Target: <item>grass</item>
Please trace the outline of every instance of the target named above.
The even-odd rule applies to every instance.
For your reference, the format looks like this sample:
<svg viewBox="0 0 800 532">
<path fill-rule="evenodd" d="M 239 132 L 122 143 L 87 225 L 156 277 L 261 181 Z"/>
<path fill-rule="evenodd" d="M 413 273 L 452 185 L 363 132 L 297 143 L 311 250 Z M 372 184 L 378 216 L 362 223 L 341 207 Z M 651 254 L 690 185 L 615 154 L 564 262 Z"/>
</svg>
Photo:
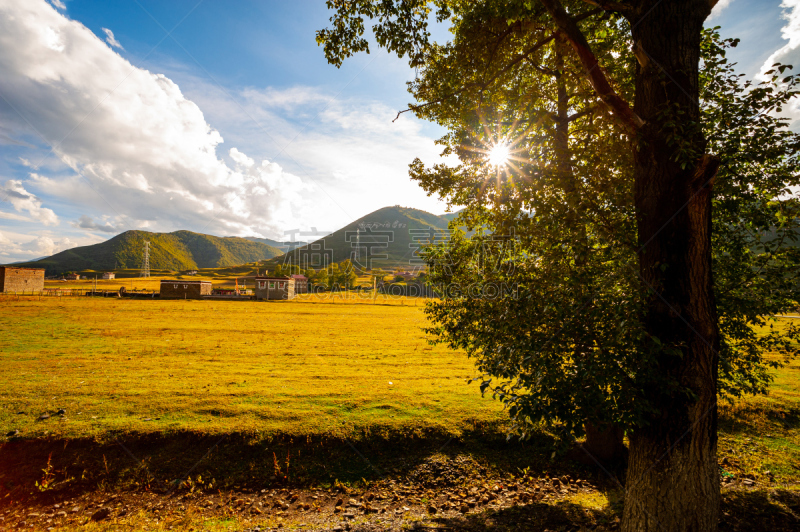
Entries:
<svg viewBox="0 0 800 532">
<path fill-rule="evenodd" d="M 721 402 L 719 406 L 720 423 L 719 434 L 719 458 L 724 474 L 731 473 L 738 477 L 749 476 L 760 483 L 769 483 L 772 478 L 777 485 L 800 483 L 800 359 L 794 359 L 773 372 L 774 379 L 767 396 L 749 396 L 733 403 Z M 776 318 L 774 324 L 779 327 L 789 322 L 789 318 Z"/>
<path fill-rule="evenodd" d="M 4 432 L 18 430 L 26 437 L 76 438 L 124 432 L 147 433 L 194 431 L 210 434 L 234 432 L 258 434 L 345 435 L 372 431 L 439 430 L 457 434 L 468 422 L 498 422 L 503 415 L 498 403 L 480 397 L 476 386 L 464 383 L 476 374 L 471 362 L 461 353 L 428 345 L 421 328 L 426 322 L 420 306 L 411 306 L 411 300 L 350 300 L 310 298 L 294 302 L 258 303 L 195 301 L 147 301 L 94 298 L 45 298 L 38 300 L 5 301 L 0 308 L 0 368 L 5 380 L 0 393 L 0 427 Z M 62 417 L 53 414 L 62 407 L 67 413 Z M 44 412 L 52 418 L 38 422 Z"/>
<path fill-rule="evenodd" d="M 493 478 L 513 479 L 529 469 L 535 476 L 568 474 L 594 480 L 599 490 L 571 495 L 562 500 L 511 507 L 495 515 L 496 527 L 483 514 L 465 517 L 466 522 L 444 520 L 439 524 L 489 531 L 505 523 L 537 523 L 554 530 L 589 516 L 596 521 L 613 522 L 622 508 L 623 493 L 603 473 L 572 464 L 552 452 L 552 440 L 541 433 L 523 445 L 503 439 L 504 413 L 497 402 L 481 398 L 476 384 L 466 384 L 476 374 L 472 362 L 462 353 L 428 345 L 421 329 L 426 324 L 420 300 L 326 294 L 284 302 L 169 301 L 76 297 L 10 297 L 0 300 L 0 372 L 5 380 L 0 392 L 0 431 L 20 430 L 22 437 L 0 446 L 0 502 L 16 497 L 16 507 L 46 504 L 87 493 L 102 499 L 106 490 L 129 489 L 130 493 L 169 492 L 179 479 L 203 483 L 203 494 L 227 490 L 257 494 L 264 486 L 366 487 L 386 479 L 412 478 L 437 452 L 483 466 Z M 743 530 L 757 522 L 776 530 L 796 530 L 800 474 L 800 360 L 777 370 L 769 395 L 720 404 L 719 454 L 723 474 L 737 481 L 724 485 L 721 530 Z M 155 524 L 153 511 L 138 510 L 119 522 L 135 528 L 166 529 L 186 523 L 212 530 L 239 529 L 250 521 L 241 514 L 206 516 L 180 512 Z M 39 494 L 33 484 L 52 474 L 54 488 Z M 111 530 L 112 523 L 88 523 L 85 530 Z M 742 490 L 741 479 L 755 479 L 755 488 Z M 64 417 L 53 414 L 61 407 L 67 411 Z M 52 417 L 37 421 L 45 411 Z M 52 473 L 45 471 L 52 457 Z"/>
</svg>

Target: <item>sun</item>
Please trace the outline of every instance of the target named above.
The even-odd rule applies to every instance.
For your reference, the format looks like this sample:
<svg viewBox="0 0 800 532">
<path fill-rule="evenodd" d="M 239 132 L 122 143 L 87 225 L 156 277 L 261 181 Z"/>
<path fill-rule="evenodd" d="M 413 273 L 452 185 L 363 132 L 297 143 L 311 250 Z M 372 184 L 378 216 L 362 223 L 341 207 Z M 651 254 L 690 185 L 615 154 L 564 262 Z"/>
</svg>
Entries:
<svg viewBox="0 0 800 532">
<path fill-rule="evenodd" d="M 487 153 L 487 159 L 489 164 L 496 167 L 505 166 L 509 159 L 510 155 L 510 147 L 506 144 L 496 144 L 490 148 Z"/>
</svg>

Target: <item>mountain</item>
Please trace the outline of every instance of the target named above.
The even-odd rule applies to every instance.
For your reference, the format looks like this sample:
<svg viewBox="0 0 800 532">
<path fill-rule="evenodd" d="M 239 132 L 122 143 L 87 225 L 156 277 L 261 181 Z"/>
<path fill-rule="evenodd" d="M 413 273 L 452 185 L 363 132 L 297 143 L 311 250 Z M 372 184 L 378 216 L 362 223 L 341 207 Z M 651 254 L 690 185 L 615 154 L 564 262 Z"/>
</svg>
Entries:
<svg viewBox="0 0 800 532">
<path fill-rule="evenodd" d="M 253 242 L 257 242 L 265 244 L 275 248 L 281 250 L 281 253 L 285 253 L 308 244 L 308 242 L 296 241 L 288 241 L 282 242 L 266 238 L 250 237 L 244 237 L 244 238 Z"/>
<path fill-rule="evenodd" d="M 440 216 L 442 218 L 449 222 L 453 220 L 460 214 L 463 209 L 460 210 L 455 212 L 447 213 L 444 214 Z"/>
<path fill-rule="evenodd" d="M 150 241 L 149 261 L 151 269 L 180 270 L 232 266 L 271 258 L 283 254 L 282 250 L 266 244 L 237 237 L 219 237 L 185 231 L 178 231 L 170 233 L 155 233 L 131 230 L 127 231 L 104 242 L 92 245 L 73 248 L 39 260 L 22 264 L 28 267 L 45 268 L 47 275 L 59 274 L 67 271 L 94 270 L 136 269 L 142 266 L 144 242 Z"/>
<path fill-rule="evenodd" d="M 351 259 L 358 266 L 367 268 L 388 266 L 406 268 L 412 268 L 422 264 L 416 253 L 421 245 L 431 239 L 441 239 L 447 230 L 449 219 L 443 216 L 439 216 L 417 209 L 394 206 L 380 209 L 353 222 L 326 237 L 289 252 L 285 256 L 274 259 L 278 262 L 298 264 L 304 269 L 309 267 L 318 268 L 327 263 Z M 356 249 L 361 251 L 355 257 Z"/>
</svg>

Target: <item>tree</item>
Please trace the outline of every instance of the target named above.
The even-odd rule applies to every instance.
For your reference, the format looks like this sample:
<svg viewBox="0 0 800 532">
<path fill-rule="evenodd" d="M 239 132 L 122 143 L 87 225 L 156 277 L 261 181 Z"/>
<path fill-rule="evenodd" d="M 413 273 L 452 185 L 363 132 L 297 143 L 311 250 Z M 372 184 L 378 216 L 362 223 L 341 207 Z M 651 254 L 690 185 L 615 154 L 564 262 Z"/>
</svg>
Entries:
<svg viewBox="0 0 800 532">
<path fill-rule="evenodd" d="M 355 271 L 355 268 L 350 259 L 347 259 L 339 263 L 339 273 L 338 282 L 340 285 L 348 288 L 354 286 L 357 279 L 357 275 Z"/>
<path fill-rule="evenodd" d="M 491 183 L 472 168 L 426 171 L 419 164 L 411 170 L 441 194 L 494 207 L 482 221 L 495 220 L 495 231 L 511 220 L 525 231 L 527 241 L 483 239 L 504 257 L 497 278 L 510 269 L 528 273 L 527 294 L 543 293 L 553 275 L 565 280 L 533 314 L 528 306 L 515 313 L 485 301 L 468 309 L 481 322 L 502 325 L 475 338 L 495 339 L 475 348 L 499 348 L 496 359 L 506 361 L 488 370 L 511 379 L 520 374 L 557 385 L 572 380 L 572 390 L 556 385 L 550 409 L 534 402 L 520 405 L 511 413 L 520 419 L 558 416 L 573 433 L 587 416 L 629 426 L 630 448 L 623 530 L 715 530 L 720 495 L 716 457 L 717 391 L 722 345 L 712 271 L 712 191 L 721 163 L 713 140 L 709 143 L 701 114 L 699 69 L 703 23 L 716 1 L 695 0 L 610 2 L 605 0 L 487 2 L 403 0 L 328 2 L 336 10 L 330 28 L 317 33 L 330 62 L 338 65 L 347 55 L 368 50 L 363 17 L 373 18 L 377 44 L 408 58 L 413 67 L 445 71 L 438 84 L 410 85 L 418 98 L 429 88 L 438 98 L 420 100 L 409 108 L 420 116 L 439 113 L 435 120 L 454 129 L 441 143 L 467 161 L 466 151 L 482 151 L 462 135 L 471 117 L 475 130 L 490 124 L 495 145 L 520 123 L 503 114 L 510 109 L 524 109 L 524 151 L 534 161 L 519 165 L 518 184 L 528 178 L 531 190 L 539 189 L 535 211 L 499 171 Z M 544 358 L 553 353 L 572 352 L 572 362 L 564 368 L 555 357 L 536 367 L 551 370 L 540 375 L 525 375 L 525 352 L 505 351 L 498 335 L 516 332 L 513 321 L 548 319 L 553 331 L 558 323 L 584 322 L 587 313 L 594 316 L 591 327 L 572 327 L 581 339 L 543 336 L 537 327 L 527 330 L 529 349 Z M 445 257 L 456 271 L 476 260 L 470 239 L 456 236 Z M 443 46 L 429 41 L 428 21 L 434 9 L 438 20 L 452 23 L 454 41 Z M 457 42 L 474 44 L 489 59 L 482 74 L 457 80 L 473 57 Z M 624 254 L 604 228 L 625 227 L 633 247 Z M 558 146 L 587 144 L 575 160 L 558 156 Z M 590 341 L 597 330 L 615 341 L 599 347 Z M 439 317 L 445 328 L 456 323 L 447 308 Z M 596 218 L 589 227 L 579 215 L 586 208 Z M 528 249 L 549 249 L 545 258 L 525 254 Z M 633 268 L 634 277 L 615 275 L 620 266 Z M 618 213 L 608 206 L 630 205 L 631 211 Z M 545 247 L 560 230 L 560 246 Z M 752 377 L 745 363 L 733 372 Z M 570 96 L 563 81 L 566 76 L 575 87 Z M 580 136 L 578 125 L 582 123 L 591 134 Z M 580 400 L 573 409 L 568 406 L 578 392 Z M 738 189 L 738 198 L 745 201 L 747 189 Z M 599 197 L 587 199 L 586 192 L 599 192 Z M 530 81 L 550 79 L 538 87 Z M 463 112 L 472 102 L 472 117 Z M 603 161 L 602 146 L 610 149 Z"/>
<path fill-rule="evenodd" d="M 306 275 L 312 283 L 316 285 L 327 286 L 328 284 L 328 276 L 327 271 L 324 267 L 319 270 L 315 270 L 311 268 L 307 271 Z"/>
<path fill-rule="evenodd" d="M 374 268 L 371 272 L 371 276 L 375 285 L 383 282 L 388 273 L 382 269 L 378 268 Z"/>
</svg>

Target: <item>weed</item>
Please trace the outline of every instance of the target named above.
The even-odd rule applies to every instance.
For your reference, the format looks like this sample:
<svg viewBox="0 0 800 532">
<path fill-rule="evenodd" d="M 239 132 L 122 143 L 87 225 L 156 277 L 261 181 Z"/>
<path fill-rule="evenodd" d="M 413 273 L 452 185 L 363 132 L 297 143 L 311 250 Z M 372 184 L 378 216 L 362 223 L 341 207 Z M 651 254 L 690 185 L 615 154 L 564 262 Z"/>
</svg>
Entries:
<svg viewBox="0 0 800 532">
<path fill-rule="evenodd" d="M 35 482 L 35 486 L 41 491 L 45 491 L 50 490 L 55 479 L 54 468 L 52 462 L 52 452 L 48 456 L 47 464 L 43 470 L 42 468 L 43 476 L 41 480 Z"/>
</svg>

